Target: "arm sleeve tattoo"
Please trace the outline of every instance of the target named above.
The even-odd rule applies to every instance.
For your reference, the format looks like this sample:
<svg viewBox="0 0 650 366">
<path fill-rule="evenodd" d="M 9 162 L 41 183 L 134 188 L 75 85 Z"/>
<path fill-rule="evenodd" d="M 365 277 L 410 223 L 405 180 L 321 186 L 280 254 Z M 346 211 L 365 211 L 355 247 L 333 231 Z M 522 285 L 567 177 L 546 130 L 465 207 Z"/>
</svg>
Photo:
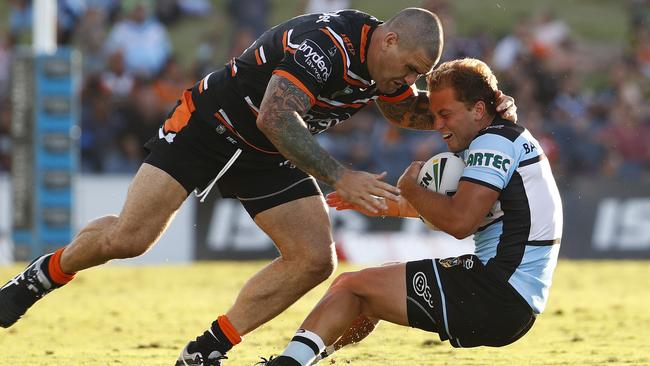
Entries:
<svg viewBox="0 0 650 366">
<path fill-rule="evenodd" d="M 311 108 L 309 96 L 293 83 L 281 76 L 273 75 L 270 80 L 261 104 L 257 124 L 269 140 L 273 143 L 280 153 L 301 169 L 319 179 L 333 186 L 340 176 L 345 168 L 322 148 L 311 134 L 301 116 Z"/>
<path fill-rule="evenodd" d="M 382 101 L 378 99 L 377 104 L 381 112 L 388 121 L 401 127 L 420 130 L 429 130 L 433 129 L 434 117 L 429 111 L 429 104 L 428 97 L 425 92 L 419 90 L 418 94 L 407 98 L 399 102 L 392 103 Z"/>
</svg>

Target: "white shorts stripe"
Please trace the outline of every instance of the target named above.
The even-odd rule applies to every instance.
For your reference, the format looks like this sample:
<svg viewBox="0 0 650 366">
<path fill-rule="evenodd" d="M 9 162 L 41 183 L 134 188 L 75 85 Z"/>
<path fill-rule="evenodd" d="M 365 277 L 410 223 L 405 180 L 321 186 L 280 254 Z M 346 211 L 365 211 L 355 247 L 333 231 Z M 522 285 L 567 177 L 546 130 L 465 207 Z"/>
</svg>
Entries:
<svg viewBox="0 0 650 366">
<path fill-rule="evenodd" d="M 233 124 L 232 123 L 227 115 L 223 109 L 219 109 L 219 111 L 218 111 L 220 114 L 229 125 L 234 128 Z"/>
<path fill-rule="evenodd" d="M 253 103 L 249 96 L 245 96 L 244 98 L 248 105 L 254 110 L 259 113 L 259 108 L 256 107 Z"/>
<path fill-rule="evenodd" d="M 435 261 L 434 259 L 432 262 L 434 271 L 438 285 L 439 290 L 441 298 L 441 303 L 442 307 L 443 317 L 446 332 L 450 340 L 452 337 L 449 330 L 447 314 L 446 307 L 446 302 L 444 293 L 440 278 Z"/>
</svg>

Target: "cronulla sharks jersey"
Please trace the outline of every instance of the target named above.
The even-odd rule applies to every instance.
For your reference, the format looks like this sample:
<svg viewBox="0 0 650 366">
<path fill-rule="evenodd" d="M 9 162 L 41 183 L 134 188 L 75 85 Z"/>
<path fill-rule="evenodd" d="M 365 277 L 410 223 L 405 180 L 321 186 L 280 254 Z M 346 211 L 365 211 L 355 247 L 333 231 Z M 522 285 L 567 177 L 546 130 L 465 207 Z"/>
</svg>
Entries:
<svg viewBox="0 0 650 366">
<path fill-rule="evenodd" d="M 549 164 L 537 140 L 521 125 L 497 118 L 491 125 L 481 131 L 462 154 L 466 164 L 461 179 L 485 186 L 499 192 L 499 197 L 488 216 L 474 236 L 476 254 L 491 272 L 514 287 L 530 305 L 535 313 L 540 313 L 544 310 L 559 251 L 563 220 L 561 199 Z"/>
</svg>

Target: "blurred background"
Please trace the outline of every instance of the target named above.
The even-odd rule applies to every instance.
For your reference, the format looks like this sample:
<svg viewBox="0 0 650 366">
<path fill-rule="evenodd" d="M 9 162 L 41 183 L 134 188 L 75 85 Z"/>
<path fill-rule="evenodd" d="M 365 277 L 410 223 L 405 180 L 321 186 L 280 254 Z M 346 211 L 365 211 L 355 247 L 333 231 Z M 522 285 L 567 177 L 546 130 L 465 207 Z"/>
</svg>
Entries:
<svg viewBox="0 0 650 366">
<path fill-rule="evenodd" d="M 384 20 L 406 6 L 420 6 L 440 15 L 445 33 L 444 60 L 471 56 L 486 61 L 496 73 L 503 91 L 517 100 L 519 122 L 537 137 L 552 165 L 565 202 L 565 228 L 562 255 L 575 258 L 650 258 L 650 106 L 646 103 L 650 89 L 650 0 L 550 0 L 540 1 L 494 0 L 482 1 L 460 0 L 390 1 L 374 0 L 61 0 L 57 1 L 57 44 L 82 56 L 74 64 L 74 106 L 70 136 L 75 142 L 73 172 L 70 182 L 70 215 L 51 225 L 69 225 L 68 236 L 93 217 L 119 210 L 129 181 L 146 155 L 141 145 L 154 134 L 182 91 L 241 52 L 268 28 L 298 14 L 356 8 Z M 0 263 L 33 257 L 39 251 L 66 244 L 64 239 L 47 240 L 39 233 L 39 203 L 29 203 L 35 217 L 25 230 L 33 236 L 15 237 L 16 180 L 9 179 L 16 145 L 12 132 L 13 85 L 16 73 L 11 64 L 32 41 L 33 5 L 29 0 L 0 1 Z M 226 258 L 257 258 L 275 254 L 273 247 L 234 200 L 220 200 L 215 193 L 204 205 L 190 199 L 156 250 L 139 260 L 155 262 Z M 374 172 L 388 171 L 387 181 L 394 183 L 411 160 L 424 160 L 446 148 L 438 134 L 391 128 L 374 107 L 365 108 L 350 120 L 318 136 L 320 143 L 338 159 L 356 168 Z M 370 219 L 351 213 L 332 213 L 341 257 L 360 262 L 399 260 L 471 250 L 471 242 L 459 245 L 443 234 L 428 231 L 419 222 Z M 39 199 L 38 182 L 26 189 Z"/>
</svg>

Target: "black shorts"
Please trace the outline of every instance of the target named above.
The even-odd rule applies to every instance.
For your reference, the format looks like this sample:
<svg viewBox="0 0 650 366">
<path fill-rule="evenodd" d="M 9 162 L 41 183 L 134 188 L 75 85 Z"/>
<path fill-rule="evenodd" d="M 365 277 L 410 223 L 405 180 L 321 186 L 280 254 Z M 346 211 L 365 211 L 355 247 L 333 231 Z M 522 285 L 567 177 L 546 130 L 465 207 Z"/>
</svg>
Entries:
<svg viewBox="0 0 650 366">
<path fill-rule="evenodd" d="M 531 308 L 521 296 L 508 284 L 497 280 L 485 268 L 479 258 L 474 255 L 466 255 L 454 258 L 406 262 L 407 312 L 410 326 L 428 331 L 437 332 L 442 341 L 449 340 L 453 347 L 502 346 L 512 343 L 524 335 L 533 325 L 535 316 Z"/>
<path fill-rule="evenodd" d="M 183 100 L 169 117 L 177 119 L 175 133 L 165 133 L 161 126 L 159 133 L 144 144 L 149 153 L 144 162 L 157 167 L 168 173 L 184 187 L 188 194 L 195 190 L 203 191 L 239 149 L 243 150 L 234 163 L 216 183 L 222 197 L 239 199 L 251 217 L 255 217 L 258 213 L 281 204 L 305 197 L 322 194 L 314 178 L 292 165 L 281 155 L 264 153 L 256 150 L 245 143 L 227 129 L 217 123 L 206 122 L 195 113 L 183 112 Z M 214 190 L 209 194 L 216 194 Z"/>
</svg>

